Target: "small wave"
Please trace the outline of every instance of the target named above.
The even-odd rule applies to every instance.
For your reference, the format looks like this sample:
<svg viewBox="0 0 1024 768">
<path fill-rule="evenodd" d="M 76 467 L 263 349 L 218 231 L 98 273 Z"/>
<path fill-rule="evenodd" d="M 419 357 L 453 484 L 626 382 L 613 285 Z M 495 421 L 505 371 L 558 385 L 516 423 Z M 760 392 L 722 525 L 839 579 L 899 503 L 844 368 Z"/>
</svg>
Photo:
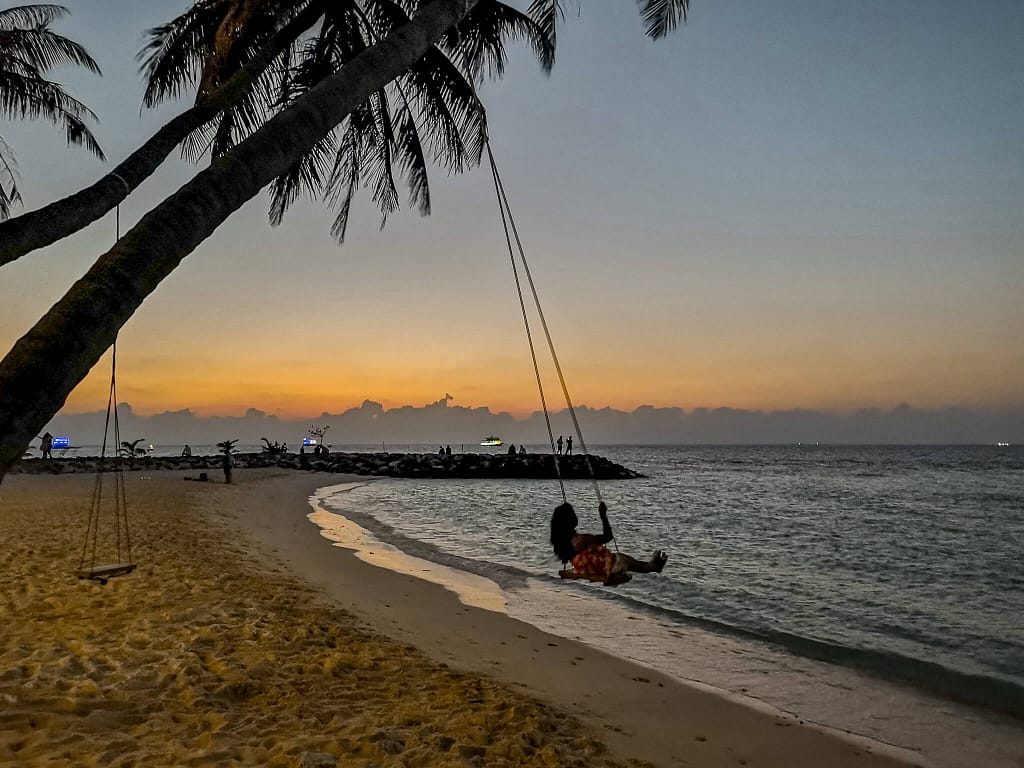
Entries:
<svg viewBox="0 0 1024 768">
<path fill-rule="evenodd" d="M 766 643 L 798 656 L 855 669 L 888 681 L 906 684 L 961 703 L 982 707 L 1024 719 L 1024 687 L 1010 680 L 956 670 L 937 663 L 913 658 L 894 652 L 845 646 L 772 629 L 755 630 L 652 605 L 627 595 L 615 594 L 602 590 L 602 597 L 624 601 L 633 610 L 642 611 L 651 615 L 708 631 Z"/>
</svg>

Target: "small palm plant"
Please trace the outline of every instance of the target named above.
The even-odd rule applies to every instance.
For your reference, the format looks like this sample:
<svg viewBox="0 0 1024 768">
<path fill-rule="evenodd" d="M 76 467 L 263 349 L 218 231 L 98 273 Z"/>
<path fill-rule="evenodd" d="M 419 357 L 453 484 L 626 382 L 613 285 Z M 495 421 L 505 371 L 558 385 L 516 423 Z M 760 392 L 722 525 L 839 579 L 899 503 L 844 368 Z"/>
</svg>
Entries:
<svg viewBox="0 0 1024 768">
<path fill-rule="evenodd" d="M 225 481 L 228 485 L 232 483 L 232 455 L 234 451 L 234 445 L 238 442 L 237 438 L 232 440 L 227 440 L 217 443 L 217 446 L 220 450 L 222 454 L 222 466 L 225 476 Z"/>
<path fill-rule="evenodd" d="M 140 443 L 144 442 L 145 438 L 140 438 L 133 441 L 122 441 L 120 445 L 119 454 L 122 458 L 133 458 L 145 455 L 146 451 L 145 448 L 140 448 L 138 447 Z"/>
<path fill-rule="evenodd" d="M 263 452 L 272 456 L 285 454 L 287 451 L 287 444 L 278 442 L 276 441 L 272 442 L 266 437 L 262 437 L 261 439 L 264 443 Z"/>
</svg>

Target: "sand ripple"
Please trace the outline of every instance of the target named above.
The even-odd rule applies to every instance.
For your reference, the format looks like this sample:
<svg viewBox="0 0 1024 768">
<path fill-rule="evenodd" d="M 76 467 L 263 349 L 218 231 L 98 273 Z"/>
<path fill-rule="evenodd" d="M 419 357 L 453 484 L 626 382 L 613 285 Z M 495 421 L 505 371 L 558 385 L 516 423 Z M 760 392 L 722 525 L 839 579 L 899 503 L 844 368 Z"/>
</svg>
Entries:
<svg viewBox="0 0 1024 768">
<path fill-rule="evenodd" d="M 412 648 L 360 628 L 348 614 L 322 603 L 315 592 L 287 578 L 265 573 L 202 512 L 209 494 L 175 478 L 156 478 L 129 488 L 137 573 L 100 585 L 75 579 L 91 482 L 88 476 L 36 477 L 12 476 L 0 488 L 0 730 L 0 764 L 24 766 L 285 766 L 320 768 L 335 766 L 621 766 L 569 716 L 488 679 L 446 670 Z"/>
</svg>

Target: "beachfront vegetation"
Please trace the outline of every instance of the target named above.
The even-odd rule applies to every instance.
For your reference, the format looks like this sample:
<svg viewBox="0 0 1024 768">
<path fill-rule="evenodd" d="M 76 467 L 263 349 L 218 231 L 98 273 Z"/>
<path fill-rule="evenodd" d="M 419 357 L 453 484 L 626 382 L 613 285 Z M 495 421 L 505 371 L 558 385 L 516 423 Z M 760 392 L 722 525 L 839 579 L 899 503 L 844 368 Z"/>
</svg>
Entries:
<svg viewBox="0 0 1024 768">
<path fill-rule="evenodd" d="M 61 85 L 47 79 L 46 75 L 55 68 L 66 65 L 79 66 L 96 73 L 100 73 L 97 63 L 81 45 L 50 30 L 51 23 L 68 12 L 60 5 L 34 4 L 0 10 L 0 116 L 6 119 L 45 119 L 64 129 L 68 143 L 84 146 L 103 160 L 103 152 L 86 123 L 97 116 L 86 106 L 66 93 Z M 11 148 L 0 136 L 0 220 L 8 217 L 11 205 L 22 202 L 14 156 Z"/>
<path fill-rule="evenodd" d="M 228 485 L 232 483 L 232 469 L 233 465 L 232 456 L 235 451 L 234 447 L 238 440 L 236 439 L 231 439 L 218 442 L 216 446 L 220 449 L 222 456 L 222 467 L 225 477 L 225 481 Z"/>
<path fill-rule="evenodd" d="M 271 455 L 278 455 L 282 456 L 287 454 L 287 445 L 288 444 L 276 441 L 271 442 L 267 437 L 260 437 L 264 444 L 262 452 Z"/>
<path fill-rule="evenodd" d="M 133 458 L 139 456 L 145 456 L 147 452 L 146 448 L 140 448 L 139 444 L 144 442 L 145 438 L 140 438 L 133 441 L 121 441 L 119 451 L 122 458 Z"/>
<path fill-rule="evenodd" d="M 199 103 L 233 83 L 242 90 L 195 130 L 194 147 L 208 146 L 216 156 L 210 166 L 152 210 L 114 245 L 12 349 L 0 364 L 0 478 L 114 340 L 119 329 L 178 264 L 236 210 L 267 186 L 272 185 L 271 220 L 279 220 L 288 204 L 304 191 L 327 195 L 340 203 L 332 230 L 342 238 L 353 191 L 367 180 L 384 215 L 398 206 L 393 169 L 405 174 L 413 205 L 428 210 L 424 145 L 452 172 L 478 161 L 486 137 L 483 112 L 471 83 L 485 73 L 500 77 L 504 60 L 503 40 L 527 32 L 546 67 L 552 62 L 555 25 L 562 16 L 561 0 L 533 0 L 528 21 L 510 14 L 498 0 L 434 0 L 415 2 L 328 3 L 269 0 L 200 1 L 192 10 L 203 18 L 179 17 L 166 31 L 156 30 L 148 61 L 152 98 L 176 95 L 192 82 L 186 75 L 192 63 L 203 62 L 197 87 Z M 293 48 L 273 34 L 295 19 L 274 15 L 312 7 L 332 9 L 318 29 L 330 37 L 315 36 L 294 50 L 309 53 L 295 62 L 285 54 Z M 683 17 L 688 0 L 643 0 L 641 8 L 649 35 L 662 37 Z M 234 82 L 240 63 L 258 57 L 263 50 L 265 75 L 247 73 Z M 114 204 L 136 184 L 110 174 L 105 187 L 121 187 Z M 259 46 L 283 44 L 282 53 L 272 56 Z M 24 235 L 21 247 L 38 248 L 32 235 Z M 215 8 L 223 15 L 207 19 L 203 12 Z M 18 230 L 13 227 L 0 232 L 4 241 Z"/>
</svg>

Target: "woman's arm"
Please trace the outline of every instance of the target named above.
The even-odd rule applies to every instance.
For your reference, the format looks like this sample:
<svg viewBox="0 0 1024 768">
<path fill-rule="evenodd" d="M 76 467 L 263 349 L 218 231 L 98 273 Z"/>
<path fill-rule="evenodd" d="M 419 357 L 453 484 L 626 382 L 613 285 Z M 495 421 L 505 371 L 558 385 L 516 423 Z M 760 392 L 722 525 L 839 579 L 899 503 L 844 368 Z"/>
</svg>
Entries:
<svg viewBox="0 0 1024 768">
<path fill-rule="evenodd" d="M 599 506 L 599 513 L 601 518 L 603 529 L 601 535 L 589 534 L 578 534 L 573 537 L 572 543 L 576 552 L 581 552 L 593 545 L 603 545 L 613 540 L 614 536 L 607 515 L 607 508 L 603 501 Z"/>
<path fill-rule="evenodd" d="M 607 506 L 602 500 L 599 504 L 599 513 L 603 528 L 602 533 L 599 537 L 594 537 L 597 539 L 597 543 L 604 544 L 613 540 L 614 536 L 607 515 Z"/>
</svg>

